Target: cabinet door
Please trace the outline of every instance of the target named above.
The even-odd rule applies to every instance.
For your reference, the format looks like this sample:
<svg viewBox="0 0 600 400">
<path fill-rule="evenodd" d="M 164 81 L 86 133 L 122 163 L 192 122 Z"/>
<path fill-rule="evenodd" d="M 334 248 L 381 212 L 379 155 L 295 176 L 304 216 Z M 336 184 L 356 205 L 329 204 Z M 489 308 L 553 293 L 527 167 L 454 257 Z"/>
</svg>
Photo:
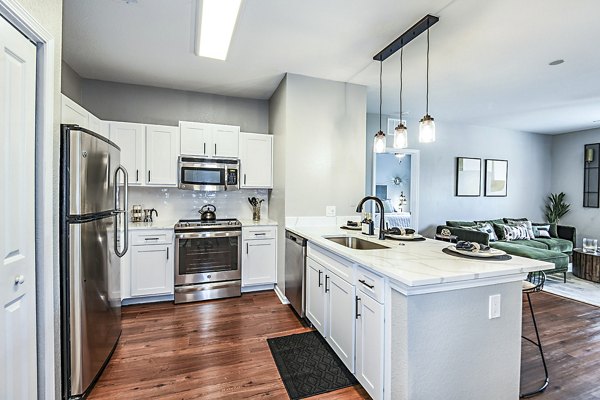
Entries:
<svg viewBox="0 0 600 400">
<path fill-rule="evenodd" d="M 272 135 L 245 133 L 240 133 L 240 153 L 241 175 L 241 188 L 272 188 L 272 175 L 273 171 L 272 160 Z"/>
<path fill-rule="evenodd" d="M 106 138 L 109 138 L 109 134 L 106 123 L 97 117 L 90 113 L 88 116 L 88 129 Z"/>
<path fill-rule="evenodd" d="M 242 286 L 246 286 L 264 284 L 271 284 L 276 282 L 276 253 L 275 240 L 271 239 L 263 240 L 245 240 L 243 244 L 242 269 Z"/>
<path fill-rule="evenodd" d="M 146 125 L 146 167 L 145 182 L 149 185 L 172 186 L 177 185 L 177 175 L 178 139 L 178 128 L 169 126 Z"/>
<path fill-rule="evenodd" d="M 327 312 L 326 321 L 328 334 L 327 341 L 349 370 L 354 373 L 355 330 L 355 287 L 349 283 L 329 271 L 326 271 L 325 291 L 326 291 L 327 304 L 326 308 Z"/>
<path fill-rule="evenodd" d="M 360 383 L 374 400 L 378 400 L 383 398 L 384 331 L 384 306 L 376 301 L 360 290 L 357 290 L 357 296 L 358 314 L 356 320 L 356 376 Z"/>
<path fill-rule="evenodd" d="M 145 296 L 167 294 L 172 294 L 174 290 L 174 269 L 172 245 L 151 245 L 147 246 L 132 246 L 131 267 L 131 296 Z"/>
<path fill-rule="evenodd" d="M 209 153 L 215 156 L 222 157 L 228 157 L 239 158 L 239 138 L 240 128 L 236 126 L 220 125 L 213 125 L 212 140 L 213 142 Z"/>
<path fill-rule="evenodd" d="M 80 126 L 86 128 L 90 129 L 88 123 L 89 113 L 82 107 L 67 97 L 62 94 L 61 115 L 61 123 L 66 124 L 75 124 Z"/>
<path fill-rule="evenodd" d="M 141 185 L 144 181 L 144 174 L 145 168 L 144 155 L 144 138 L 145 126 L 141 124 L 116 122 L 109 123 L 110 136 L 110 140 L 116 143 L 121 148 L 121 164 L 127 169 L 129 176 L 129 183 L 135 185 Z"/>
<path fill-rule="evenodd" d="M 187 122 L 181 121 L 179 125 L 180 129 L 180 154 L 190 156 L 205 156 L 210 155 L 212 139 L 212 125 L 203 123 Z"/>
<path fill-rule="evenodd" d="M 306 264 L 306 315 L 316 329 L 326 338 L 325 323 L 325 295 L 324 290 L 325 270 L 320 264 L 307 257 Z"/>
</svg>

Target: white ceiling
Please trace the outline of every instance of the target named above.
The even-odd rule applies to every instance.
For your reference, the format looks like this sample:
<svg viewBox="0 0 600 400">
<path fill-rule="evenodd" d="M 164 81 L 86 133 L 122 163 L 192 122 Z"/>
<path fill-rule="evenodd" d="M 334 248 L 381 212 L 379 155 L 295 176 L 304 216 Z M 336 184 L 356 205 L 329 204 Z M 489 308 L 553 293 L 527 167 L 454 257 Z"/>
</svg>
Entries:
<svg viewBox="0 0 600 400">
<path fill-rule="evenodd" d="M 371 59 L 375 54 L 427 13 L 438 15 L 440 20 L 431 30 L 430 113 L 438 124 L 448 121 L 544 133 L 556 133 L 600 127 L 600 55 L 596 43 L 600 35 L 600 3 L 595 0 L 486 0 L 372 0 L 244 0 L 227 62 L 197 57 L 193 53 L 194 12 L 195 0 L 104 0 L 64 0 L 63 57 L 82 77 L 268 100 L 285 72 L 368 85 L 368 112 L 378 113 L 379 64 Z M 425 112 L 425 34 L 404 47 L 405 109 L 408 119 L 419 119 Z M 383 114 L 398 114 L 399 52 L 384 62 Z M 556 67 L 547 64 L 557 58 L 566 62 Z"/>
</svg>

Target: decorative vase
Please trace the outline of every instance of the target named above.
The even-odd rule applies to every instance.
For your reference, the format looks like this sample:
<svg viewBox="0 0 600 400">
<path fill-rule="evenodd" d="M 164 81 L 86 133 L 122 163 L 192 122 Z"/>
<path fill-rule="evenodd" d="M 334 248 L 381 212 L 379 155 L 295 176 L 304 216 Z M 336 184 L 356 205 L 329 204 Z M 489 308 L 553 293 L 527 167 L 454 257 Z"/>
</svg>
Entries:
<svg viewBox="0 0 600 400">
<path fill-rule="evenodd" d="M 256 206 L 254 206 L 252 207 L 253 221 L 260 221 L 261 214 L 260 209 L 260 205 Z"/>
</svg>

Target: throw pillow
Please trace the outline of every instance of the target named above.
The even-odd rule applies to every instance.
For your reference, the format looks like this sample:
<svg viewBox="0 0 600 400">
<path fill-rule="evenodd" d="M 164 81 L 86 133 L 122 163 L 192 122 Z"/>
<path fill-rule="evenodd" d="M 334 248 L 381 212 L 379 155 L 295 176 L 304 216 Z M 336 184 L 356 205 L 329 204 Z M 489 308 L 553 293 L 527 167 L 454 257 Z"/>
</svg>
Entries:
<svg viewBox="0 0 600 400">
<path fill-rule="evenodd" d="M 529 239 L 534 239 L 534 234 L 531 221 L 530 221 L 526 218 L 504 218 L 504 220 L 507 224 L 515 226 L 522 224 L 526 224 L 527 226 Z"/>
<path fill-rule="evenodd" d="M 506 224 L 494 223 L 493 222 L 493 227 L 498 239 L 498 240 L 503 241 L 501 240 L 506 240 L 504 233 L 504 225 Z"/>
<path fill-rule="evenodd" d="M 537 238 L 551 238 L 550 231 L 550 225 L 536 225 L 538 226 L 533 226 L 534 237 Z"/>
<path fill-rule="evenodd" d="M 550 225 L 550 229 L 549 232 L 552 238 L 558 238 L 557 225 L 556 223 L 534 223 L 531 225 L 536 226 L 541 226 Z"/>
<path fill-rule="evenodd" d="M 487 223 L 481 223 L 483 224 L 479 224 L 474 228 L 477 230 L 481 232 L 487 233 L 489 236 L 489 241 L 496 241 L 499 239 L 498 238 L 492 225 L 493 224 Z"/>
<path fill-rule="evenodd" d="M 507 224 L 503 226 L 504 232 L 505 240 L 509 241 L 516 240 L 529 240 L 529 235 L 527 225 L 524 223 L 516 225 L 509 225 Z"/>
</svg>

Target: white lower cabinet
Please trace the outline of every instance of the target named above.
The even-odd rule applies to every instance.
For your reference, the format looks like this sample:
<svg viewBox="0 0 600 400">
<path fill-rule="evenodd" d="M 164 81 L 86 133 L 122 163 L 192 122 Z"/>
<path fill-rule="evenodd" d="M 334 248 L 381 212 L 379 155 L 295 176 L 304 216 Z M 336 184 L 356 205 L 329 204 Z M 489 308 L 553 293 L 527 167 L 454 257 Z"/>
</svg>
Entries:
<svg viewBox="0 0 600 400">
<path fill-rule="evenodd" d="M 265 227 L 242 227 L 242 287 L 272 284 L 276 283 L 277 279 L 277 271 L 276 260 L 277 256 L 276 243 L 276 227 L 269 226 Z"/>
<path fill-rule="evenodd" d="M 384 306 L 372 298 L 364 291 L 359 288 L 356 292 L 356 303 L 357 307 L 356 318 L 356 361 L 355 376 L 364 388 L 374 400 L 383 399 L 384 333 Z"/>
<path fill-rule="evenodd" d="M 308 318 L 323 336 L 334 351 L 350 371 L 354 373 L 355 339 L 355 323 L 354 319 L 355 303 L 355 286 L 341 278 L 315 260 L 308 257 L 307 262 L 306 296 L 307 302 L 306 313 Z"/>
<path fill-rule="evenodd" d="M 173 242 L 173 235 L 172 231 L 141 231 L 133 231 L 131 235 L 130 278 L 130 296 L 135 297 L 173 294 L 174 288 L 174 265 Z"/>
</svg>

